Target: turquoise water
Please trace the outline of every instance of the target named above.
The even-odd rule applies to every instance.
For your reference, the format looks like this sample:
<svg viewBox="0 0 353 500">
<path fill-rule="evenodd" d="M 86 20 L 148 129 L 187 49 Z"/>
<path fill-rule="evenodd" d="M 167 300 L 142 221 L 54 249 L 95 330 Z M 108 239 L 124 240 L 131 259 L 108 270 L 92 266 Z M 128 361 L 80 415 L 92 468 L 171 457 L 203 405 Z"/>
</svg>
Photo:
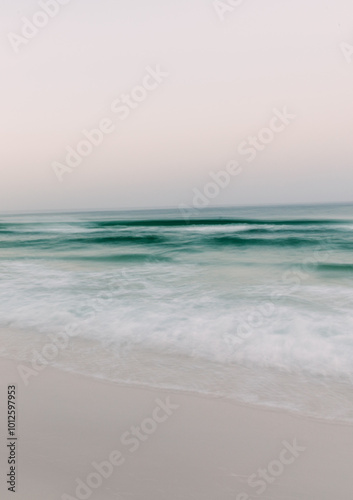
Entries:
<svg viewBox="0 0 353 500">
<path fill-rule="evenodd" d="M 54 359 L 52 363 L 64 368 L 122 381 L 225 395 L 254 403 L 285 407 L 323 416 L 338 417 L 349 420 L 353 414 L 351 392 L 353 373 L 353 206 L 311 206 L 303 207 L 232 208 L 199 210 L 187 221 L 178 210 L 149 211 L 4 215 L 0 216 L 0 328 L 12 333 L 3 338 L 1 354 L 28 360 L 48 341 L 49 335 L 58 334 L 73 325 L 77 334 L 68 347 Z M 313 407 L 308 383 L 318 395 Z"/>
</svg>

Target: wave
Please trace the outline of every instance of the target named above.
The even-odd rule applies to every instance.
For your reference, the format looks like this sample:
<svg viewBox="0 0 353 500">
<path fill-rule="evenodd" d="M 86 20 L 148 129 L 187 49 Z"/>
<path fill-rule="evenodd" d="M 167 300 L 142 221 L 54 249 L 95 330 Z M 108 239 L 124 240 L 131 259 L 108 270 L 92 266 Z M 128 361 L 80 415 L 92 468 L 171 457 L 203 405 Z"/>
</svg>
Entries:
<svg viewBox="0 0 353 500">
<path fill-rule="evenodd" d="M 316 269 L 319 271 L 346 272 L 353 272 L 353 264 L 347 263 L 320 263 L 316 265 Z"/>
<path fill-rule="evenodd" d="M 266 238 L 246 238 L 234 235 L 225 235 L 223 236 L 213 237 L 211 244 L 218 246 L 225 246 L 229 245 L 234 246 L 250 246 L 254 247 L 261 246 L 268 246 L 283 247 L 285 246 L 294 247 L 306 245 L 317 245 L 319 240 L 313 239 L 296 237 L 292 237 Z"/>
<path fill-rule="evenodd" d="M 89 255 L 69 256 L 65 258 L 65 260 L 80 261 L 105 262 L 127 262 L 134 263 L 147 262 L 151 263 L 158 262 L 170 262 L 173 260 L 171 258 L 163 255 L 158 255 L 142 253 L 128 253 L 126 254 L 100 255 Z"/>
<path fill-rule="evenodd" d="M 340 219 L 264 219 L 230 218 L 199 218 L 201 219 L 193 218 L 187 219 L 181 218 L 176 219 L 157 219 L 125 220 L 103 220 L 86 223 L 89 227 L 101 228 L 119 226 L 136 226 L 149 227 L 153 226 L 162 227 L 185 226 L 206 226 L 247 224 L 250 225 L 302 225 L 306 226 L 311 225 L 333 225 L 345 223 L 352 223 L 353 221 L 348 221 Z"/>
<path fill-rule="evenodd" d="M 353 249 L 353 241 L 345 236 L 333 234 L 327 231 L 314 234 L 312 232 L 280 231 L 273 232 L 269 231 L 255 233 L 244 230 L 240 232 L 218 231 L 211 231 L 205 232 L 165 232 L 161 233 L 153 232 L 148 234 L 118 233 L 102 234 L 98 232 L 85 234 L 81 233 L 75 237 L 52 233 L 40 237 L 31 235 L 18 234 L 13 237 L 0 238 L 0 249 L 14 249 L 19 250 L 26 248 L 30 249 L 49 250 L 53 252 L 78 251 L 84 251 L 90 248 L 106 248 L 151 247 L 173 251 L 202 251 L 203 248 L 221 247 L 275 247 L 279 248 L 314 247 L 326 246 L 326 248 L 349 250 Z"/>
<path fill-rule="evenodd" d="M 152 234 L 145 235 L 121 234 L 115 234 L 111 235 L 107 235 L 97 236 L 99 235 L 88 236 L 81 238 L 69 239 L 69 242 L 78 243 L 101 244 L 106 245 L 125 244 L 138 244 L 143 245 L 156 244 L 160 244 L 166 242 L 166 238 L 160 235 Z"/>
</svg>

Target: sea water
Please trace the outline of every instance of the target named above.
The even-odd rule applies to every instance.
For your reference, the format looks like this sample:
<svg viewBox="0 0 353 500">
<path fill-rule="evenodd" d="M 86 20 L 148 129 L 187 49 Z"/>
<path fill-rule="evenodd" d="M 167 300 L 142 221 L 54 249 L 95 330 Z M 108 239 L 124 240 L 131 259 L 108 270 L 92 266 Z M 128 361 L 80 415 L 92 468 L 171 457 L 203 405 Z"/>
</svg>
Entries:
<svg viewBox="0 0 353 500">
<path fill-rule="evenodd" d="M 66 369 L 121 382 L 217 395 L 270 407 L 280 407 L 320 417 L 353 421 L 353 206 L 326 206 L 223 208 L 196 210 L 187 217 L 178 210 L 29 214 L 9 214 L 0 216 L 0 326 L 2 330 L 1 355 L 31 362 L 59 333 L 71 330 L 75 332 L 65 347 L 52 352 L 50 364 Z"/>
</svg>

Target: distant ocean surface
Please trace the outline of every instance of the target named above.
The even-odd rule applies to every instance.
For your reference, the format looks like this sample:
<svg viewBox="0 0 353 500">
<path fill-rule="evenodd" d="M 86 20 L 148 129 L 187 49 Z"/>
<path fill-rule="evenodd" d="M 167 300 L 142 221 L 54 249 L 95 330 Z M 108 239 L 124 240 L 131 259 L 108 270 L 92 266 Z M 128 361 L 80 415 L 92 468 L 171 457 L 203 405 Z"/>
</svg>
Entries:
<svg viewBox="0 0 353 500">
<path fill-rule="evenodd" d="M 61 368 L 120 382 L 216 395 L 273 408 L 277 407 L 324 418 L 353 422 L 353 206 L 329 206 L 203 209 L 187 221 L 179 210 L 11 215 L 0 215 L 0 318 L 1 340 L 0 355 L 30 361 L 65 330 L 73 333 L 68 345 L 53 356 L 51 363 Z"/>
</svg>

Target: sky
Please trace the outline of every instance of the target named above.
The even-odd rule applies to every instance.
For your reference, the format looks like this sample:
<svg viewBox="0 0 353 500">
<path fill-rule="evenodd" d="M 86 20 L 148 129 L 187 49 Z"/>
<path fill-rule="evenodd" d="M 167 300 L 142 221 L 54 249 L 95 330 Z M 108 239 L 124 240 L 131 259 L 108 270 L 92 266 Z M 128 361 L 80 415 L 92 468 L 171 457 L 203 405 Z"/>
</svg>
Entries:
<svg viewBox="0 0 353 500">
<path fill-rule="evenodd" d="M 0 211 L 104 209 L 240 205 L 328 203 L 353 202 L 353 4 L 351 0 L 268 0 L 264 2 L 253 0 L 92 0 L 1 0 L 0 56 L 2 69 L 0 83 L 2 102 L 0 118 L 1 149 Z"/>
</svg>

